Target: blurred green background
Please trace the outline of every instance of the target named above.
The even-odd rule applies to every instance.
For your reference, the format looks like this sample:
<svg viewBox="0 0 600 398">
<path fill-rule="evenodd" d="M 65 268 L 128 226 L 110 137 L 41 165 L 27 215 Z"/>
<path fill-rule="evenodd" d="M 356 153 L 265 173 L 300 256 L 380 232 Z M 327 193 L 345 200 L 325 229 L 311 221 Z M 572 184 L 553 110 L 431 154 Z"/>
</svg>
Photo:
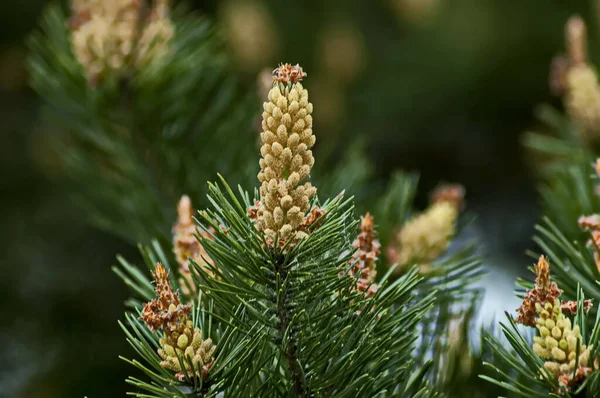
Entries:
<svg viewBox="0 0 600 398">
<path fill-rule="evenodd" d="M 580 12 L 589 23 L 591 42 L 596 42 L 598 7 L 593 1 L 531 0 L 524 2 L 487 0 L 322 0 L 192 1 L 193 6 L 222 23 L 241 74 L 251 83 L 265 66 L 271 69 L 280 61 L 300 63 L 308 73 L 307 85 L 315 108 L 315 130 L 320 146 L 340 155 L 351 138 L 363 137 L 379 178 L 398 168 L 421 171 L 419 204 L 425 205 L 427 192 L 440 180 L 461 182 L 467 189 L 468 207 L 478 215 L 477 230 L 484 240 L 492 279 L 507 281 L 490 287 L 483 310 L 490 319 L 511 296 L 513 275 L 522 274 L 530 261 L 522 254 L 529 246 L 537 213 L 533 158 L 523 150 L 518 139 L 522 132 L 536 125 L 532 111 L 539 102 L 561 103 L 550 96 L 547 75 L 552 56 L 563 48 L 563 26 L 569 15 Z M 136 259 L 135 248 L 85 225 L 84 216 L 69 198 L 66 180 L 54 166 L 45 141 L 40 139 L 39 100 L 27 86 L 24 38 L 36 25 L 46 0 L 4 0 L 0 6 L 0 213 L 3 227 L 0 233 L 1 299 L 0 397 L 120 397 L 126 390 L 125 377 L 133 372 L 117 355 L 131 353 L 116 322 L 122 315 L 127 290 L 110 269 L 117 252 Z"/>
</svg>

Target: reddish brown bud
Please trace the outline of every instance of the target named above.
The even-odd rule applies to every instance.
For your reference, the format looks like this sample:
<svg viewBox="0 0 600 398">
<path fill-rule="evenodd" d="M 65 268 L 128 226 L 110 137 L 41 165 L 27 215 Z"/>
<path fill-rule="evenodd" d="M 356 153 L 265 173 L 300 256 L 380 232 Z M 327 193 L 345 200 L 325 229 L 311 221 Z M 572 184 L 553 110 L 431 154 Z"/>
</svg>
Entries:
<svg viewBox="0 0 600 398">
<path fill-rule="evenodd" d="M 453 204 L 458 210 L 462 206 L 465 195 L 465 190 L 463 186 L 459 184 L 446 184 L 439 187 L 432 192 L 430 198 L 431 203 L 447 202 Z"/>
<path fill-rule="evenodd" d="M 303 78 L 307 76 L 307 75 L 299 65 L 298 63 L 294 66 L 286 63 L 287 64 L 280 64 L 278 68 L 273 71 L 273 81 L 280 82 L 286 84 L 290 83 L 293 84 L 302 81 Z"/>
</svg>

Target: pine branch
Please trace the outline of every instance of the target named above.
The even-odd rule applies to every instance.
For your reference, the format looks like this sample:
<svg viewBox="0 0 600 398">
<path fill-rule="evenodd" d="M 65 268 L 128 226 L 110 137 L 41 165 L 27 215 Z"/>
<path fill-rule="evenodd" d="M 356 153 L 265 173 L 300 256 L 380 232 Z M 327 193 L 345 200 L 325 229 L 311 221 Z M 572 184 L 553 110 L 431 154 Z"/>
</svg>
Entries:
<svg viewBox="0 0 600 398">
<path fill-rule="evenodd" d="M 332 395 L 338 389 L 356 391 L 357 379 L 347 384 L 341 382 L 332 390 L 331 380 L 349 377 L 348 370 L 360 371 L 361 367 L 353 368 L 349 357 L 337 365 L 322 361 L 328 358 L 336 358 L 338 350 L 342 348 L 339 333 L 332 332 L 340 327 L 348 328 L 352 318 L 356 317 L 351 302 L 359 302 L 360 297 L 349 293 L 352 280 L 339 277 L 339 265 L 344 264 L 348 257 L 339 255 L 350 242 L 345 236 L 348 227 L 344 221 L 351 214 L 339 197 L 325 206 L 325 223 L 282 259 L 279 254 L 274 256 L 264 251 L 250 224 L 239 224 L 240 218 L 247 219 L 242 206 L 238 207 L 239 200 L 229 204 L 222 191 L 215 185 L 210 185 L 211 199 L 216 212 L 208 211 L 201 214 L 201 221 L 208 223 L 217 231 L 211 240 L 203 241 L 207 252 L 215 260 L 217 277 L 213 278 L 204 270 L 199 267 L 194 268 L 202 289 L 214 297 L 222 308 L 231 307 L 239 297 L 252 319 L 276 330 L 279 338 L 275 340 L 268 334 L 262 337 L 271 341 L 283 355 L 293 376 L 291 387 L 298 395 L 309 394 L 305 386 L 310 385 L 310 393 L 330 390 Z M 354 332 L 344 334 L 344 352 L 352 352 L 352 344 L 372 346 L 360 352 L 373 352 L 374 346 L 367 336 L 356 332 L 367 330 L 383 322 L 377 318 L 377 308 L 386 309 L 395 300 L 402 302 L 402 295 L 415 284 L 415 273 L 405 279 L 411 283 L 402 288 L 397 283 L 389 288 L 398 292 L 392 295 L 388 289 L 381 292 L 381 304 L 375 303 L 365 308 L 352 323 Z M 422 302 L 416 306 L 414 312 L 394 312 L 398 316 L 407 316 L 413 319 L 400 329 L 396 328 L 396 333 L 408 333 L 422 312 L 429 308 L 432 298 L 428 297 L 427 304 Z M 274 294 L 273 300 L 260 289 L 256 290 L 260 283 L 271 284 L 274 280 L 274 286 L 265 290 Z M 253 264 L 263 264 L 272 269 L 269 280 L 264 278 L 264 273 L 268 269 L 254 268 Z M 393 350 L 409 350 L 415 338 L 411 338 L 403 345 Z M 330 291 L 340 292 L 335 301 L 331 302 Z M 268 263 L 254 258 L 257 254 L 270 259 Z M 245 247 L 231 251 L 241 241 L 246 242 Z M 235 323 L 246 324 L 250 319 L 235 319 Z M 273 302 L 273 318 L 264 315 L 268 315 Z M 255 247 L 256 254 L 249 253 L 248 247 Z M 384 347 L 393 342 L 388 335 Z M 312 358 L 316 353 L 320 358 L 316 363 Z M 232 198 L 232 192 L 225 186 L 225 191 Z M 238 268 L 233 264 L 245 264 L 244 268 Z M 224 225 L 217 229 L 218 225 L 212 219 Z M 311 286 L 310 292 L 301 286 Z M 395 325 L 399 318 L 391 318 Z M 253 282 L 243 282 L 253 277 Z M 379 348 L 368 358 L 373 358 Z M 304 325 L 309 318 L 312 323 Z"/>
<path fill-rule="evenodd" d="M 278 277 L 277 278 L 276 292 L 284 292 L 276 297 L 277 305 L 277 322 L 279 334 L 277 338 L 283 341 L 289 332 L 287 348 L 285 355 L 288 363 L 289 369 L 292 375 L 294 388 L 296 396 L 301 397 L 308 396 L 304 389 L 304 385 L 303 376 L 298 366 L 298 360 L 296 352 L 296 337 L 290 323 L 291 314 L 289 309 L 286 304 L 294 301 L 293 293 L 287 289 L 288 274 L 288 270 L 284 263 L 284 258 L 280 258 L 276 263 L 275 271 Z"/>
<path fill-rule="evenodd" d="M 429 265 L 435 265 L 435 272 L 423 275 L 422 265 L 403 264 L 403 275 L 392 278 L 395 266 L 378 282 L 376 290 L 359 280 L 365 276 L 356 269 L 357 261 L 368 261 L 370 271 L 380 246 L 373 246 L 374 224 L 358 233 L 353 200 L 340 195 L 321 204 L 311 184 L 304 182 L 313 165 L 312 107 L 302 86 L 277 81 L 270 92 L 264 115 L 259 180 L 263 183 L 254 198 L 240 188 L 236 195 L 224 179 L 208 185 L 208 208 L 196 214 L 200 229 L 196 235 L 202 251 L 194 250 L 188 261 L 192 278 L 186 282 L 203 294 L 193 301 L 195 308 L 215 321 L 215 329 L 205 335 L 214 337 L 216 347 L 214 363 L 202 359 L 203 368 L 189 372 L 183 357 L 173 364 L 173 350 L 188 350 L 192 327 L 176 322 L 176 332 L 167 328 L 161 320 L 189 312 L 166 281 L 164 267 L 157 265 L 155 295 L 162 297 L 144 305 L 144 320 L 150 329 L 165 328 L 158 352 L 164 360 L 159 364 L 178 371 L 175 377 L 192 391 L 210 394 L 239 392 L 233 387 L 243 381 L 255 396 L 418 396 L 435 395 L 429 384 L 437 365 L 414 356 L 420 342 L 433 342 L 435 337 L 422 332 L 425 324 L 434 323 L 437 332 L 446 333 L 452 316 L 459 313 L 454 307 L 476 291 L 469 286 L 481 273 L 473 247 L 447 249 L 454 231 L 462 194 L 453 199 L 451 191 L 435 200 L 444 200 L 433 207 L 440 212 L 444 235 L 435 247 L 436 254 Z M 406 222 L 410 213 L 417 180 L 413 176 L 399 174 L 378 209 L 388 213 L 388 231 Z M 150 291 L 148 278 L 138 273 L 129 263 L 122 261 L 123 271 L 115 271 L 146 301 Z M 300 67 L 285 64 L 276 70 L 275 79 L 299 78 L 304 75 Z M 150 357 L 154 350 L 151 337 L 136 345 L 139 353 Z M 161 258 L 157 246 L 144 256 L 148 263 Z M 189 232 L 191 210 L 188 199 L 185 214 L 185 231 Z M 370 236 L 371 247 L 359 242 Z M 436 342 L 438 350 L 447 343 L 443 339 Z M 240 350 L 230 342 L 247 344 Z M 180 265 L 188 260 L 177 255 Z M 181 233 L 181 218 L 175 231 Z M 249 360 L 254 366 L 244 367 Z M 183 338 L 181 345 L 175 334 Z"/>
<path fill-rule="evenodd" d="M 501 324 L 502 330 L 512 349 L 508 351 L 499 340 L 489 335 L 488 342 L 500 360 L 497 364 L 487 364 L 498 373 L 496 377 L 482 376 L 482 378 L 519 395 L 540 396 L 572 397 L 597 391 L 596 386 L 590 386 L 589 382 L 594 383 L 600 371 L 597 367 L 597 350 L 595 337 L 600 330 L 599 316 L 593 321 L 582 289 L 577 286 L 577 302 L 567 303 L 560 298 L 562 291 L 551 279 L 549 262 L 541 255 L 534 269 L 536 276 L 534 285 L 529 289 L 518 312 L 518 316 L 515 320 L 507 313 L 509 324 Z M 525 338 L 523 331 L 517 328 L 516 322 L 538 329 L 532 341 Z M 517 378 L 499 368 L 503 362 L 513 374 L 519 374 Z M 587 325 L 591 326 L 593 338 L 588 338 Z M 564 310 L 574 306 L 577 310 L 573 318 L 571 310 Z"/>
</svg>

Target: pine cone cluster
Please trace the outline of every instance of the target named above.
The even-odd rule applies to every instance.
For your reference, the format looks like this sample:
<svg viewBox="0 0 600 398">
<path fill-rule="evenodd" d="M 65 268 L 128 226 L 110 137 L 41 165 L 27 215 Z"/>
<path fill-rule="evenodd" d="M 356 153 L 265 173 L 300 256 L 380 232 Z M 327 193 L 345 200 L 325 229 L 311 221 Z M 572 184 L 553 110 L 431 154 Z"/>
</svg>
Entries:
<svg viewBox="0 0 600 398">
<path fill-rule="evenodd" d="M 600 88 L 596 71 L 587 64 L 572 66 L 568 71 L 566 77 L 566 86 L 565 107 L 570 118 L 580 124 L 582 137 L 587 140 L 600 134 Z"/>
<path fill-rule="evenodd" d="M 561 302 L 559 298 L 562 292 L 555 283 L 550 280 L 550 270 L 548 261 L 541 255 L 535 267 L 536 278 L 534 288 L 528 291 L 522 305 L 518 310 L 519 314 L 515 321 L 537 329 L 540 335 L 534 336 L 533 351 L 544 360 L 544 368 L 549 371 L 552 376 L 559 381 L 561 388 L 568 391 L 571 387 L 579 383 L 588 374 L 593 370 L 589 365 L 590 361 L 591 346 L 587 346 L 583 343 L 579 325 L 573 326 L 570 319 L 566 317 L 562 310 L 566 309 L 571 313 L 576 312 L 577 302 Z M 585 311 L 591 307 L 591 302 L 587 301 Z"/>
<path fill-rule="evenodd" d="M 374 227 L 374 220 L 370 213 L 366 213 L 361 219 L 361 225 L 360 232 L 353 243 L 353 247 L 356 251 L 353 256 L 352 261 L 353 265 L 349 272 L 350 277 L 356 277 L 358 274 L 357 285 L 358 292 L 366 292 L 365 298 L 372 297 L 376 292 L 378 287 L 375 282 L 376 274 L 376 262 L 381 250 L 381 245 L 377 239 L 375 239 L 376 233 Z"/>
<path fill-rule="evenodd" d="M 206 379 L 208 373 L 214 362 L 213 355 L 216 349 L 210 338 L 204 340 L 202 333 L 199 328 L 194 328 L 192 321 L 188 319 L 178 330 L 166 334 L 159 341 L 161 348 L 157 350 L 159 355 L 162 359 L 161 364 L 164 368 L 177 372 L 176 377 L 182 381 L 185 377 L 185 373 L 190 377 L 193 373 L 193 369 L 200 369 L 202 378 Z M 180 358 L 184 365 L 184 369 L 181 368 Z"/>
<path fill-rule="evenodd" d="M 592 348 L 583 344 L 580 330 L 578 325 L 572 327 L 571 320 L 563 314 L 559 300 L 555 300 L 554 304 L 546 302 L 544 306 L 537 302 L 536 311 L 538 315 L 536 319 L 536 327 L 539 332 L 539 336 L 534 336 L 534 342 L 533 349 L 535 353 L 545 360 L 544 367 L 566 388 L 582 380 L 593 369 L 588 365 Z M 574 373 L 576 363 L 577 361 L 577 369 Z M 575 378 L 572 377 L 575 372 Z"/>
<path fill-rule="evenodd" d="M 162 358 L 161 365 L 165 368 L 177 372 L 175 376 L 181 380 L 196 375 L 206 378 L 214 362 L 213 355 L 216 349 L 210 338 L 205 341 L 199 328 L 194 328 L 190 315 L 191 306 L 181 304 L 178 293 L 171 290 L 167 271 L 162 264 L 157 262 L 154 273 L 156 285 L 155 291 L 157 299 L 145 304 L 141 317 L 152 331 L 162 330 L 163 334 L 159 341 L 160 347 L 158 354 Z M 180 359 L 184 366 L 181 367 Z M 202 374 L 197 374 L 199 369 Z"/>
<path fill-rule="evenodd" d="M 579 125 L 578 135 L 585 141 L 589 141 L 600 134 L 600 87 L 596 71 L 589 63 L 587 59 L 587 46 L 586 27 L 584 21 L 578 16 L 573 16 L 566 24 L 566 38 L 567 56 L 560 55 L 555 58 L 551 66 L 550 83 L 552 91 L 558 95 L 562 95 L 565 108 L 570 119 Z"/>
<path fill-rule="evenodd" d="M 304 89 L 300 82 L 305 74 L 299 66 L 292 67 L 286 63 L 274 71 L 274 87 L 269 91 L 268 100 L 264 105 L 261 139 L 262 145 L 261 149 L 260 170 L 258 178 L 261 183 L 260 190 L 260 201 L 255 214 L 257 229 L 265 234 L 269 246 L 280 246 L 291 240 L 296 241 L 306 236 L 306 232 L 300 230 L 310 206 L 310 201 L 317 191 L 309 182 L 303 182 L 309 177 L 314 161 L 311 149 L 316 141 L 312 131 L 312 104 L 308 102 L 308 91 Z"/>
<path fill-rule="evenodd" d="M 443 254 L 448 249 L 451 239 L 456 234 L 456 221 L 459 215 L 459 211 L 464 195 L 464 189 L 459 186 L 454 185 L 442 187 L 432 194 L 432 204 L 422 213 L 405 223 L 396 235 L 395 240 L 388 248 L 388 258 L 391 264 L 400 264 L 396 269 L 396 273 L 403 273 L 408 265 L 419 264 L 423 273 L 427 271 L 431 262 Z"/>
<path fill-rule="evenodd" d="M 97 82 L 109 73 L 123 78 L 133 68 L 145 65 L 152 60 L 160 57 L 166 53 L 168 43 L 174 35 L 174 28 L 168 16 L 168 5 L 166 0 L 157 0 L 149 13 L 144 10 L 145 4 L 143 0 L 73 0 L 73 15 L 71 21 L 71 38 L 74 53 L 79 62 L 85 69 L 88 79 L 92 84 Z"/>
</svg>

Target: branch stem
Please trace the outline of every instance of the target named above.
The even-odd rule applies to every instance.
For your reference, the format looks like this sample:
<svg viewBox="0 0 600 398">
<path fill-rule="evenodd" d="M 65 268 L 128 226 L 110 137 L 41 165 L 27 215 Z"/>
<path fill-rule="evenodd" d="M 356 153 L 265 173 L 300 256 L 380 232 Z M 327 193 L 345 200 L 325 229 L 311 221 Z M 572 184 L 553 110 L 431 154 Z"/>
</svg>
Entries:
<svg viewBox="0 0 600 398">
<path fill-rule="evenodd" d="M 285 336 L 290 324 L 290 310 L 287 305 L 291 298 L 291 294 L 287 285 L 287 279 L 289 270 L 284 266 L 284 259 L 281 255 L 276 264 L 276 272 L 280 276 L 276 292 L 282 292 L 281 296 L 278 301 L 277 312 L 278 326 L 278 330 L 281 340 Z M 295 333 L 290 333 L 287 344 L 287 348 L 285 351 L 285 356 L 291 373 L 293 378 L 293 388 L 297 397 L 306 397 L 307 395 L 304 389 L 304 383 L 302 373 L 298 366 L 295 337 Z M 282 344 L 287 343 L 282 340 Z"/>
</svg>

